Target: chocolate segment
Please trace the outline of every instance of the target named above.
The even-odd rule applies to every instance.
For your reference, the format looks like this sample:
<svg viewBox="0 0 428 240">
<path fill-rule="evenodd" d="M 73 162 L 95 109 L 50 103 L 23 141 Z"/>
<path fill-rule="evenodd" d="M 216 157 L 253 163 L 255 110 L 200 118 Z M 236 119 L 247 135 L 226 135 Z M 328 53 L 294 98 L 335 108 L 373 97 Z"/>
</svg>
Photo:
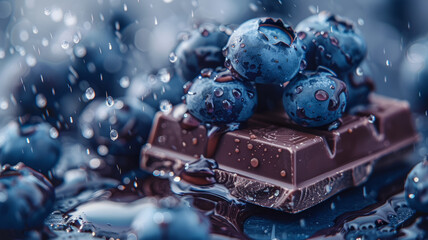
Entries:
<svg viewBox="0 0 428 240">
<path fill-rule="evenodd" d="M 216 182 L 227 187 L 233 197 L 262 206 L 294 213 L 299 212 L 319 203 L 340 191 L 364 182 L 371 172 L 375 160 L 411 145 L 417 141 L 419 136 L 415 130 L 409 107 L 406 102 L 388 98 L 373 94 L 365 111 L 356 115 L 346 115 L 341 119 L 342 123 L 338 129 L 331 131 L 301 127 L 293 123 L 284 112 L 273 112 L 254 115 L 244 128 L 222 134 L 218 139 L 218 144 L 211 144 L 207 129 L 203 125 L 188 129 L 182 129 L 180 123 L 186 110 L 184 105 L 177 106 L 169 115 L 158 113 L 149 142 L 142 150 L 141 167 L 150 171 L 162 169 L 178 172 L 186 164 L 212 152 L 211 157 L 218 163 L 218 169 L 214 169 Z M 215 150 L 209 147 L 215 145 Z"/>
</svg>

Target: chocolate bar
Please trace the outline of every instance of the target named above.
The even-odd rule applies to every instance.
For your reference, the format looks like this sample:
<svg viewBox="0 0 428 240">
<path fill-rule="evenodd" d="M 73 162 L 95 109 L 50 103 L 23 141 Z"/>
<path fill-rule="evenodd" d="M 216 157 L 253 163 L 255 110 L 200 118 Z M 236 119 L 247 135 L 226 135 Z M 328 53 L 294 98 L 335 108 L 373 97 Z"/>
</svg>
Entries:
<svg viewBox="0 0 428 240">
<path fill-rule="evenodd" d="M 218 164 L 218 168 L 214 170 L 216 184 L 224 185 L 235 198 L 258 205 L 293 213 L 300 212 L 317 204 L 345 189 L 363 183 L 371 173 L 376 160 L 413 145 L 418 141 L 419 136 L 415 129 L 409 106 L 407 102 L 372 94 L 370 98 L 370 104 L 357 114 L 342 116 L 340 128 L 330 131 L 319 128 L 307 128 L 296 125 L 282 111 L 255 114 L 241 129 L 212 135 L 204 125 L 194 125 L 191 129 L 188 124 L 183 124 L 186 110 L 185 105 L 177 105 L 170 114 L 157 113 L 148 144 L 143 148 L 140 167 L 149 171 L 160 170 L 179 172 L 186 164 L 194 161 L 202 156 L 214 159 Z"/>
</svg>

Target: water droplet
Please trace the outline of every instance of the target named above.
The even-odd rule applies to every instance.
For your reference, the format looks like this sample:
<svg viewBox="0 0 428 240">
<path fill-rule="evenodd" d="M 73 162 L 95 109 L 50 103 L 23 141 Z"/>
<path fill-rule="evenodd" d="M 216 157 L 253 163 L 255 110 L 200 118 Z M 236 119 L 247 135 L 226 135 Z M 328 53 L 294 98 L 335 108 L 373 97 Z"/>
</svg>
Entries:
<svg viewBox="0 0 428 240">
<path fill-rule="evenodd" d="M 6 53 L 4 49 L 0 49 L 0 59 L 3 59 L 5 57 Z"/>
<path fill-rule="evenodd" d="M 32 55 L 27 55 L 26 60 L 27 65 L 30 67 L 34 67 L 37 63 L 37 59 Z"/>
<path fill-rule="evenodd" d="M 46 98 L 43 94 L 37 94 L 36 97 L 36 103 L 37 107 L 42 108 L 46 107 L 47 103 L 47 99 Z"/>
<path fill-rule="evenodd" d="M 389 60 L 386 60 L 386 65 L 387 67 L 391 66 L 391 64 Z"/>
<path fill-rule="evenodd" d="M 43 38 L 41 42 L 42 44 L 42 46 L 47 47 L 49 44 L 49 40 L 47 38 Z"/>
<path fill-rule="evenodd" d="M 413 180 L 416 184 L 417 183 L 419 182 L 419 178 L 418 177 L 414 177 Z"/>
<path fill-rule="evenodd" d="M 259 166 L 259 160 L 256 158 L 252 158 L 250 161 L 251 166 L 255 168 Z"/>
<path fill-rule="evenodd" d="M 162 82 L 167 83 L 171 80 L 171 75 L 167 68 L 163 68 L 158 71 L 158 77 Z"/>
<path fill-rule="evenodd" d="M 362 76 L 363 75 L 363 71 L 362 68 L 358 67 L 356 69 L 356 73 L 358 76 Z"/>
<path fill-rule="evenodd" d="M 27 145 L 28 144 L 30 143 L 30 139 L 28 138 L 26 138 Z"/>
<path fill-rule="evenodd" d="M 33 26 L 32 30 L 33 34 L 38 34 L 38 28 L 35 26 Z"/>
<path fill-rule="evenodd" d="M 110 134 L 110 139 L 113 141 L 117 140 L 118 136 L 118 132 L 114 129 L 111 129 Z"/>
<path fill-rule="evenodd" d="M 83 126 L 85 127 L 82 127 L 81 132 L 82 136 L 87 139 L 91 139 L 94 135 L 94 131 L 91 127 L 87 126 Z"/>
<path fill-rule="evenodd" d="M 126 3 L 125 5 L 124 3 L 123 8 L 125 12 L 128 11 L 128 7 Z"/>
<path fill-rule="evenodd" d="M 415 197 L 415 195 L 413 194 L 409 194 L 408 196 L 410 199 L 414 199 Z"/>
<path fill-rule="evenodd" d="M 249 7 L 253 12 L 256 12 L 258 9 L 257 5 L 253 3 L 251 3 L 250 2 Z"/>
<path fill-rule="evenodd" d="M 101 165 L 101 160 L 98 158 L 94 158 L 90 160 L 89 163 L 89 167 L 92 169 L 96 169 L 100 167 Z"/>
<path fill-rule="evenodd" d="M 92 100 L 94 99 L 96 95 L 94 89 L 90 87 L 88 88 L 87 88 L 85 92 L 85 96 L 87 100 Z"/>
<path fill-rule="evenodd" d="M 109 150 L 107 146 L 103 145 L 99 145 L 97 149 L 98 154 L 101 156 L 106 156 L 108 154 Z"/>
<path fill-rule="evenodd" d="M 233 107 L 232 103 L 228 100 L 226 99 L 224 100 L 223 100 L 222 104 L 224 109 L 227 110 L 231 110 Z"/>
<path fill-rule="evenodd" d="M 368 119 L 369 123 L 374 123 L 376 119 L 376 117 L 375 116 L 371 114 L 371 115 L 368 116 Z"/>
<path fill-rule="evenodd" d="M 160 103 L 160 109 L 163 113 L 168 114 L 171 112 L 172 108 L 172 104 L 167 100 L 162 100 Z"/>
<path fill-rule="evenodd" d="M 112 50 L 112 46 L 111 43 L 108 43 L 108 46 L 109 50 Z"/>
<path fill-rule="evenodd" d="M 109 96 L 107 97 L 106 98 L 106 104 L 109 108 L 110 107 L 114 105 L 114 101 L 113 97 Z"/>
<path fill-rule="evenodd" d="M 7 110 L 9 106 L 9 104 L 7 100 L 6 99 L 2 99 L 0 102 L 0 109 L 5 110 Z"/>
<path fill-rule="evenodd" d="M 68 41 L 63 41 L 61 45 L 61 46 L 64 50 L 69 48 L 70 45 Z"/>
<path fill-rule="evenodd" d="M 222 96 L 224 92 L 223 89 L 219 88 L 215 88 L 217 89 L 214 89 L 214 95 L 217 97 L 221 97 Z"/>
<path fill-rule="evenodd" d="M 325 100 L 329 99 L 329 95 L 326 91 L 322 90 L 317 90 L 315 93 L 315 99 L 319 101 L 327 101 Z"/>
<path fill-rule="evenodd" d="M 119 81 L 120 86 L 123 88 L 128 88 L 130 84 L 130 80 L 128 76 L 123 76 Z"/>
<path fill-rule="evenodd" d="M 54 139 L 58 138 L 59 134 L 58 130 L 56 128 L 52 127 L 51 129 L 50 127 L 49 133 L 50 137 Z"/>
<path fill-rule="evenodd" d="M 358 18 L 357 23 L 359 24 L 357 25 L 363 26 L 364 24 L 364 20 L 362 18 Z"/>
<path fill-rule="evenodd" d="M 158 25 L 158 21 L 157 17 L 154 17 L 154 25 Z"/>
<path fill-rule="evenodd" d="M 48 16 L 51 14 L 51 10 L 46 8 L 44 9 L 44 13 L 47 17 Z"/>
<path fill-rule="evenodd" d="M 174 52 L 171 52 L 169 56 L 169 60 L 171 63 L 175 63 L 177 61 L 177 57 Z"/>
</svg>

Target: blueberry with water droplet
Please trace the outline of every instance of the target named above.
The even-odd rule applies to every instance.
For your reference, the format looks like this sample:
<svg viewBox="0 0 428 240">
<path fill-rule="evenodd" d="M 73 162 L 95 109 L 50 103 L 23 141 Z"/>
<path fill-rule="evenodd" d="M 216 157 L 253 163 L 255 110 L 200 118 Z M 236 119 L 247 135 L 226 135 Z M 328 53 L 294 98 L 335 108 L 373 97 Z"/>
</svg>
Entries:
<svg viewBox="0 0 428 240">
<path fill-rule="evenodd" d="M 198 76 L 201 70 L 205 68 L 215 68 L 224 65 L 224 57 L 222 53 L 222 49 L 226 44 L 229 37 L 228 33 L 218 26 L 213 24 L 206 23 L 201 25 L 198 30 L 193 30 L 188 38 L 178 43 L 178 44 L 173 52 L 175 56 L 174 66 L 176 71 L 179 76 L 186 81 L 191 81 Z"/>
<path fill-rule="evenodd" d="M 133 222 L 132 225 L 133 232 L 135 232 L 138 240 L 162 239 L 169 240 L 186 240 L 184 239 L 200 240 L 209 239 L 209 234 L 210 224 L 208 219 L 192 208 L 187 206 L 183 203 L 172 197 L 168 197 L 160 200 L 157 204 L 150 207 L 145 208 L 138 213 Z"/>
<path fill-rule="evenodd" d="M 14 166 L 4 165 L 0 171 L 0 210 L 2 214 L 0 214 L 0 229 L 4 238 L 9 233 L 13 234 L 16 231 L 21 231 L 43 227 L 43 220 L 48 216 L 52 209 L 55 198 L 54 186 L 41 174 L 26 166 L 22 162 Z"/>
<path fill-rule="evenodd" d="M 186 102 L 188 111 L 196 118 L 203 123 L 222 123 L 241 122 L 245 121 L 253 115 L 257 102 L 257 93 L 255 88 L 251 83 L 235 80 L 229 70 L 224 69 L 220 72 L 212 71 L 208 76 L 197 78 L 194 82 L 186 96 Z"/>
<path fill-rule="evenodd" d="M 345 111 L 347 104 L 347 88 L 345 83 L 329 72 L 317 71 L 319 72 L 307 72 L 297 75 L 285 88 L 283 98 L 283 104 L 286 111 L 290 118 L 295 122 L 300 125 L 308 127 L 320 127 L 331 123 L 339 119 Z"/>
<path fill-rule="evenodd" d="M 157 110 L 160 108 L 161 102 L 165 100 L 170 102 L 173 105 L 175 105 L 182 102 L 182 97 L 184 94 L 183 86 L 185 82 L 177 75 L 173 69 L 163 68 L 156 73 L 150 74 L 141 74 L 136 76 L 132 81 L 127 91 L 126 95 L 130 97 L 134 97 L 139 99 L 146 103 L 152 107 Z"/>
<path fill-rule="evenodd" d="M 123 157 L 127 158 L 127 161 L 121 161 L 117 164 L 125 170 L 137 166 L 139 153 L 142 146 L 146 143 L 151 127 L 152 121 L 154 117 L 155 111 L 151 106 L 134 98 L 116 98 L 111 107 L 107 106 L 105 100 L 95 100 L 84 109 L 79 119 L 79 125 L 85 138 L 88 139 L 93 148 L 98 150 L 98 154 L 114 156 L 118 158 Z M 91 130 L 90 135 L 86 135 L 89 128 Z"/>
<path fill-rule="evenodd" d="M 288 81 L 297 74 L 300 68 L 300 63 L 303 57 L 303 51 L 298 47 L 297 41 L 301 41 L 296 36 L 294 30 L 280 19 L 264 18 L 257 18 L 246 21 L 237 28 L 231 36 L 224 50 L 224 54 L 226 58 L 225 66 L 230 69 L 233 73 L 241 78 L 258 83 L 281 84 Z"/>
<path fill-rule="evenodd" d="M 28 166 L 46 175 L 58 162 L 61 154 L 61 145 L 54 132 L 52 137 L 52 126 L 47 123 L 28 123 L 20 126 L 16 121 L 12 121 L 0 130 L 0 164 L 9 164 L 14 165 L 20 162 L 22 162 Z"/>
<path fill-rule="evenodd" d="M 405 185 L 405 194 L 406 200 L 410 207 L 416 210 L 421 212 L 428 213 L 428 160 L 425 160 L 417 164 L 410 172 L 407 177 Z"/>
<path fill-rule="evenodd" d="M 305 50 L 306 70 L 314 70 L 320 65 L 331 69 L 339 75 L 352 69 L 357 67 L 366 56 L 367 48 L 364 40 L 353 22 L 349 20 L 327 12 L 322 12 L 305 19 L 298 24 L 296 28 L 300 42 L 300 48 Z"/>
</svg>

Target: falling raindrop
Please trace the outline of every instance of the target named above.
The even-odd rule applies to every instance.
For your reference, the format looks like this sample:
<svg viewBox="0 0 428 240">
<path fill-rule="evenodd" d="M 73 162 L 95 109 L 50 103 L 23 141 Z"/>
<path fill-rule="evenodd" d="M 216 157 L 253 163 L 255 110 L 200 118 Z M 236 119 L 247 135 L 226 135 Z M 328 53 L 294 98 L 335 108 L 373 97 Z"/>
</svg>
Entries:
<svg viewBox="0 0 428 240">
<path fill-rule="evenodd" d="M 374 123 L 376 119 L 376 117 L 375 116 L 371 114 L 372 115 L 369 115 L 368 119 L 369 123 Z"/>
<path fill-rule="evenodd" d="M 1 49 L 0 50 L 0 59 L 3 59 L 4 58 L 6 54 L 5 50 Z"/>
<path fill-rule="evenodd" d="M 391 66 L 391 64 L 389 60 L 386 60 L 386 65 L 387 67 Z"/>
<path fill-rule="evenodd" d="M 128 7 L 126 3 L 125 5 L 124 3 L 123 8 L 125 12 L 128 11 Z"/>
<path fill-rule="evenodd" d="M 49 131 L 49 133 L 50 137 L 54 139 L 58 138 L 59 134 L 58 130 L 56 128 L 52 127 Z"/>
<path fill-rule="evenodd" d="M 36 103 L 37 107 L 42 108 L 46 107 L 47 103 L 47 99 L 46 98 L 43 94 L 37 94 L 36 97 Z"/>
<path fill-rule="evenodd" d="M 2 99 L 0 102 L 0 109 L 5 110 L 7 110 L 9 106 L 9 104 L 7 100 L 6 99 Z"/>
<path fill-rule="evenodd" d="M 158 25 L 158 21 L 157 17 L 154 17 L 154 25 Z"/>
<path fill-rule="evenodd" d="M 81 128 L 81 133 L 83 137 L 87 139 L 91 139 L 94 135 L 94 132 L 92 128 L 88 126 L 85 126 Z"/>
<path fill-rule="evenodd" d="M 34 67 L 37 63 L 37 62 L 36 58 L 32 55 L 27 55 L 26 60 L 27 65 L 30 67 Z"/>
<path fill-rule="evenodd" d="M 106 98 L 106 104 L 108 107 L 112 107 L 114 105 L 114 101 L 113 97 L 109 96 L 107 97 Z"/>
<path fill-rule="evenodd" d="M 163 68 L 159 70 L 158 75 L 158 76 L 160 80 L 161 81 L 165 83 L 168 83 L 170 81 L 171 77 L 170 73 L 169 72 L 166 68 Z"/>
<path fill-rule="evenodd" d="M 171 63 L 175 63 L 177 61 L 177 57 L 174 52 L 171 52 L 169 56 L 169 60 Z"/>
<path fill-rule="evenodd" d="M 106 156 L 108 154 L 109 150 L 107 146 L 103 145 L 99 145 L 97 149 L 98 154 L 101 156 Z"/>
<path fill-rule="evenodd" d="M 162 100 L 160 103 L 160 109 L 163 113 L 168 114 L 171 112 L 172 108 L 172 104 L 167 100 Z"/>
<path fill-rule="evenodd" d="M 130 84 L 130 80 L 128 76 L 123 76 L 120 80 L 119 82 L 121 87 L 124 88 L 128 88 Z"/>
<path fill-rule="evenodd" d="M 112 50 L 112 46 L 111 43 L 108 43 L 108 46 L 109 50 Z"/>
<path fill-rule="evenodd" d="M 90 87 L 88 88 L 87 88 L 85 92 L 85 96 L 87 100 L 92 100 L 94 99 L 96 95 L 94 89 Z"/>
<path fill-rule="evenodd" d="M 362 68 L 358 67 L 356 69 L 356 73 L 358 76 L 362 76 L 363 75 L 363 71 Z"/>
<path fill-rule="evenodd" d="M 85 47 L 81 46 L 76 46 L 74 49 L 74 53 L 77 57 L 82 58 L 86 55 L 87 52 Z"/>
<path fill-rule="evenodd" d="M 110 138 L 113 142 L 114 141 L 118 139 L 118 133 L 115 129 L 111 129 L 110 134 Z"/>
<path fill-rule="evenodd" d="M 69 48 L 70 45 L 68 41 L 63 41 L 61 45 L 61 46 L 64 50 Z"/>
</svg>

